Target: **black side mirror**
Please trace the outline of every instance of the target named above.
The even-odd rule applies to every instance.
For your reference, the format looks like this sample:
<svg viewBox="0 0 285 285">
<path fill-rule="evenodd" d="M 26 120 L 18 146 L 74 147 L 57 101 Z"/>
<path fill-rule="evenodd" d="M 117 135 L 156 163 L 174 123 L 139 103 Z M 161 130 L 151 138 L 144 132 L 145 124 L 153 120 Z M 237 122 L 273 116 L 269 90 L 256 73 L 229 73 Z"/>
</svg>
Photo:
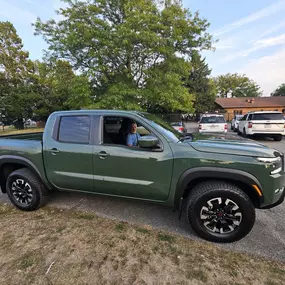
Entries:
<svg viewBox="0 0 285 285">
<path fill-rule="evenodd" d="M 153 148 L 158 147 L 159 143 L 158 137 L 157 139 L 156 137 L 149 135 L 145 135 L 147 136 L 144 136 L 140 138 L 139 137 L 138 143 L 141 148 Z"/>
</svg>

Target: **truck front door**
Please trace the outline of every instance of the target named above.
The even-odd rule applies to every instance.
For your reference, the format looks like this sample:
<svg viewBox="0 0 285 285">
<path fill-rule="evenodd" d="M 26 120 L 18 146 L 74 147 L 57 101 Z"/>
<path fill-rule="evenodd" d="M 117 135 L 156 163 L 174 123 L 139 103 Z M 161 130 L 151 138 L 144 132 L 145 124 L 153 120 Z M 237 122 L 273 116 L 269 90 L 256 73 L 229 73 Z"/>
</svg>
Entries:
<svg viewBox="0 0 285 285">
<path fill-rule="evenodd" d="M 93 146 L 91 138 L 91 134 L 92 116 L 86 115 L 74 115 L 73 114 L 54 118 L 55 121 L 47 125 L 53 125 L 55 128 L 45 131 L 50 136 L 44 138 L 44 154 L 47 178 L 53 186 L 60 189 L 75 190 L 93 191 L 93 157 L 92 159 Z M 51 138 L 50 133 L 54 133 Z"/>
<path fill-rule="evenodd" d="M 101 133 L 102 140 L 94 145 L 94 192 L 105 194 L 153 200 L 164 201 L 168 198 L 172 178 L 173 158 L 173 154 L 167 141 L 161 142 L 162 149 L 158 151 L 149 150 L 136 147 L 128 147 L 126 144 L 126 132 L 128 127 L 128 123 L 134 120 L 133 118 L 123 117 L 107 116 L 101 118 L 101 125 L 102 135 Z M 136 121 L 138 124 L 138 132 L 144 135 L 150 133 L 146 126 L 142 126 L 143 122 Z"/>
</svg>

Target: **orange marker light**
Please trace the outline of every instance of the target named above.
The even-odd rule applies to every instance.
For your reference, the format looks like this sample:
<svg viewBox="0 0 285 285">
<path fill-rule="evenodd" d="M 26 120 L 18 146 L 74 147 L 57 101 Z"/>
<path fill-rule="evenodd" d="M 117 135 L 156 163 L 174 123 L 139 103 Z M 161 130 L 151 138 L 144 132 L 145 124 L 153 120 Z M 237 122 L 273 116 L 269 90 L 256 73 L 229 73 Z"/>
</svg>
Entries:
<svg viewBox="0 0 285 285">
<path fill-rule="evenodd" d="M 257 185 L 252 185 L 252 186 L 256 191 L 259 195 L 260 196 L 262 196 L 262 192 L 261 191 L 258 187 Z"/>
</svg>

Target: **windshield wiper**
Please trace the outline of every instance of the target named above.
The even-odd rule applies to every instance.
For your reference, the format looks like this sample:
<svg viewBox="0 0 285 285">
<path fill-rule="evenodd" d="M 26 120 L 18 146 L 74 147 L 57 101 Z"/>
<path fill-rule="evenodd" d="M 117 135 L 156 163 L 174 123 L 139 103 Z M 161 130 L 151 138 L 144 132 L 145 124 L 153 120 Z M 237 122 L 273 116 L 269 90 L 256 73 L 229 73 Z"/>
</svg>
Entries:
<svg viewBox="0 0 285 285">
<path fill-rule="evenodd" d="M 192 141 L 193 137 L 188 135 L 188 136 L 181 137 L 178 142 L 182 142 L 186 140 L 191 139 Z"/>
</svg>

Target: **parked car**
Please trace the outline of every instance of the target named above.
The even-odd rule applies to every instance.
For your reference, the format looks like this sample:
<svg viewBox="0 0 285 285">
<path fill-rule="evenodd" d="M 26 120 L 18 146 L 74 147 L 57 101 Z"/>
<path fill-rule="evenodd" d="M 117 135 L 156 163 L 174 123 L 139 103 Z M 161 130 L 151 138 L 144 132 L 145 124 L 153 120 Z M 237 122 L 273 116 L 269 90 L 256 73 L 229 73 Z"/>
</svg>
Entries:
<svg viewBox="0 0 285 285">
<path fill-rule="evenodd" d="M 56 112 L 50 115 L 43 133 L 4 136 L 0 140 L 0 184 L 2 192 L 7 194 L 11 201 L 17 208 L 27 211 L 36 210 L 44 204 L 51 190 L 79 192 L 115 196 L 154 202 L 169 206 L 178 212 L 178 218 L 184 212 L 190 224 L 198 235 L 208 240 L 218 242 L 231 242 L 241 239 L 251 231 L 255 221 L 255 208 L 271 208 L 281 203 L 284 199 L 285 176 L 282 153 L 263 145 L 241 138 L 239 142 L 234 135 L 233 142 L 226 136 L 195 134 L 190 137 L 179 133 L 162 120 L 148 113 L 110 110 L 82 110 Z M 148 135 L 143 135 L 138 139 L 139 147 L 129 147 L 123 142 L 125 134 L 120 125 L 133 121 L 148 131 Z M 119 124 L 118 128 L 113 126 Z"/>
<path fill-rule="evenodd" d="M 183 134 L 186 134 L 187 132 L 187 130 L 185 124 L 181 121 L 179 122 L 173 122 L 172 121 L 171 126 L 179 132 Z"/>
<path fill-rule="evenodd" d="M 244 115 L 239 124 L 238 131 L 239 134 L 245 137 L 251 137 L 255 136 L 264 137 L 270 137 L 277 141 L 281 141 L 284 134 L 285 136 L 285 127 L 283 114 L 281 112 L 273 111 L 262 111 L 258 112 L 249 112 L 248 114 Z"/>
<path fill-rule="evenodd" d="M 227 129 L 228 127 L 223 115 L 217 114 L 207 114 L 203 115 L 199 123 L 199 132 L 202 133 L 227 133 Z"/>
<path fill-rule="evenodd" d="M 240 119 L 244 116 L 242 115 L 235 115 L 231 122 L 231 130 L 235 130 L 233 131 L 236 132 L 238 131 L 238 127 Z"/>
</svg>

